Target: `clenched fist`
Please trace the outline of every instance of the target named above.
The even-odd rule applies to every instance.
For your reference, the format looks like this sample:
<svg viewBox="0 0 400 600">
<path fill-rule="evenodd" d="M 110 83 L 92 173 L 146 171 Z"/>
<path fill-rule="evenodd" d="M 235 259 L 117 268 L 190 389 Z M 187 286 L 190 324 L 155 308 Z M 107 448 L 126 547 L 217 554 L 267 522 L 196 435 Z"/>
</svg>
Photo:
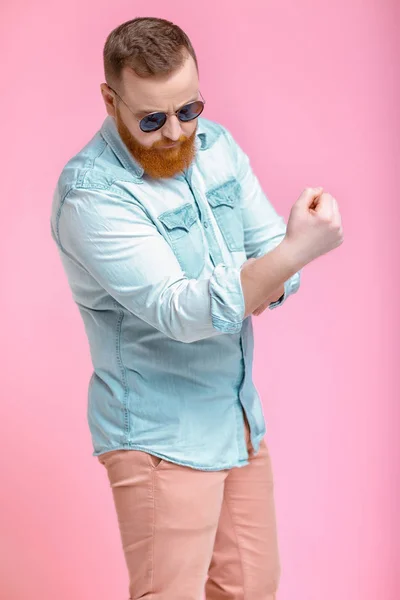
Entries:
<svg viewBox="0 0 400 600">
<path fill-rule="evenodd" d="M 306 188 L 293 206 L 290 213 L 285 240 L 295 248 L 300 263 L 307 264 L 316 258 L 332 250 L 343 243 L 343 230 L 341 217 L 336 199 L 330 194 L 323 191 L 323 187 L 317 188 Z"/>
</svg>

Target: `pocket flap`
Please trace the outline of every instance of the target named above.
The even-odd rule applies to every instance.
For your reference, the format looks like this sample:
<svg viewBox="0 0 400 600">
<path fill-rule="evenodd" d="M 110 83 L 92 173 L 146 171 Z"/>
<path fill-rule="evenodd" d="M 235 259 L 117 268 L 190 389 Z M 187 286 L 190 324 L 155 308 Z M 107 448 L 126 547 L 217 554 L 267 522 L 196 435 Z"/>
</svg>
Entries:
<svg viewBox="0 0 400 600">
<path fill-rule="evenodd" d="M 231 179 L 226 182 L 208 191 L 206 195 L 211 206 L 218 206 L 224 204 L 233 207 L 238 200 L 239 194 L 240 196 L 241 187 L 239 183 L 236 179 Z"/>
<path fill-rule="evenodd" d="M 196 215 L 194 207 L 189 203 L 188 203 L 176 209 L 170 210 L 163 213 L 158 217 L 167 229 L 183 228 L 189 232 L 190 228 L 196 220 Z"/>
</svg>

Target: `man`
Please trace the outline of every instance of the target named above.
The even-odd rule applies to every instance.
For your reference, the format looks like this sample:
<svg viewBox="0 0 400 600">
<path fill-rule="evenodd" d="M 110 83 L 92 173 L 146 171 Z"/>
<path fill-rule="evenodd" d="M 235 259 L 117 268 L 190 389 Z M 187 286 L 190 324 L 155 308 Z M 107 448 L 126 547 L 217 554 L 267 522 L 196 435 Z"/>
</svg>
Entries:
<svg viewBox="0 0 400 600">
<path fill-rule="evenodd" d="M 98 133 L 64 167 L 55 192 L 51 219 L 52 233 L 86 329 L 94 370 L 89 384 L 88 417 L 95 455 L 106 468 L 114 499 L 129 578 L 131 600 L 200 600 L 205 587 L 207 600 L 272 600 L 276 595 L 280 573 L 273 494 L 273 480 L 261 402 L 252 381 L 253 337 L 251 315 L 279 306 L 299 288 L 301 268 L 342 243 L 341 219 L 335 199 L 320 188 L 307 188 L 293 206 L 287 227 L 262 191 L 245 154 L 224 127 L 200 116 L 205 105 L 200 90 L 196 55 L 188 38 L 180 28 L 166 20 L 147 18 L 124 23 L 108 35 L 104 50 L 105 79 L 101 90 L 108 115 Z"/>
</svg>

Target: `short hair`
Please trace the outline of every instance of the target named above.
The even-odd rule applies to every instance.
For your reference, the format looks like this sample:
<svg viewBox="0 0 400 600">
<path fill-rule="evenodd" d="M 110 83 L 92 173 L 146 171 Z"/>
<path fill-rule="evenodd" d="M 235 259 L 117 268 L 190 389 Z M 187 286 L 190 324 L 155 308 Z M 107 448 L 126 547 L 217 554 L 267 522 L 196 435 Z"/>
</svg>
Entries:
<svg viewBox="0 0 400 600">
<path fill-rule="evenodd" d="M 104 69 L 106 82 L 111 86 L 121 81 L 123 67 L 129 67 L 139 76 L 144 78 L 171 73 L 183 65 L 186 58 L 184 49 L 192 56 L 198 69 L 198 63 L 195 51 L 187 35 L 180 27 L 169 21 L 158 18 L 145 17 L 133 19 L 122 24 L 115 28 L 107 37 L 103 51 Z"/>
</svg>

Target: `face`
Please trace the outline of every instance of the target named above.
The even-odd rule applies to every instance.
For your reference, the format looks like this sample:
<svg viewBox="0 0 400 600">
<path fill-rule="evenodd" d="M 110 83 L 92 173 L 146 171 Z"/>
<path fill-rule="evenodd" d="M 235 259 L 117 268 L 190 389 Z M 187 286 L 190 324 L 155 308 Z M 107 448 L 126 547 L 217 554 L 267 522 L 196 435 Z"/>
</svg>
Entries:
<svg viewBox="0 0 400 600">
<path fill-rule="evenodd" d="M 102 84 L 101 89 L 108 114 L 114 118 L 121 138 L 133 156 L 149 176 L 156 178 L 170 178 L 189 167 L 195 156 L 195 137 L 197 126 L 197 119 L 187 122 L 181 122 L 173 112 L 190 102 L 200 99 L 198 74 L 193 58 L 189 54 L 182 67 L 170 75 L 145 78 L 138 77 L 131 69 L 124 69 L 120 84 L 114 88 L 124 102 L 111 92 L 106 84 Z M 140 119 L 153 112 L 162 112 L 169 113 L 166 122 L 162 128 L 154 132 L 145 133 L 141 130 L 139 124 Z"/>
</svg>

